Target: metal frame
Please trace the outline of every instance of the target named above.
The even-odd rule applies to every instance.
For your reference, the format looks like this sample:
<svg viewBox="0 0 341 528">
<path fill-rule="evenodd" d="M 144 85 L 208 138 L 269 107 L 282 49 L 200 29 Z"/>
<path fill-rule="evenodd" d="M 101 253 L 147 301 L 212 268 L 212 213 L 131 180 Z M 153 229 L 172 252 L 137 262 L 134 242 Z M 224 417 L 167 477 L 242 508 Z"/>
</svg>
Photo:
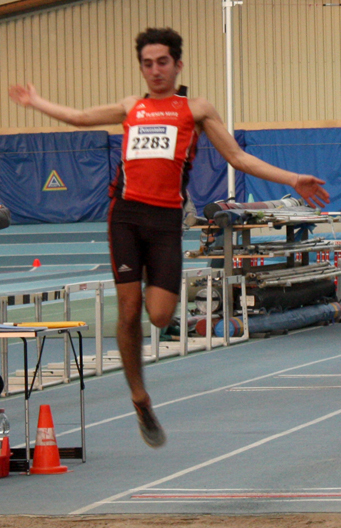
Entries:
<svg viewBox="0 0 341 528">
<path fill-rule="evenodd" d="M 195 277 L 200 277 L 207 276 L 207 302 L 206 325 L 207 330 L 206 333 L 206 350 L 211 350 L 212 346 L 212 329 L 211 325 L 212 315 L 212 268 L 204 268 L 200 270 L 184 270 L 182 274 L 181 295 L 181 304 L 180 327 L 180 355 L 183 356 L 188 354 L 188 279 Z"/>
<path fill-rule="evenodd" d="M 223 312 L 224 328 L 224 345 L 227 346 L 234 343 L 241 342 L 245 341 L 249 339 L 249 335 L 248 316 L 247 309 L 246 290 L 245 277 L 241 275 L 232 276 L 228 276 L 224 273 L 223 282 L 223 296 L 224 308 Z M 230 337 L 229 326 L 230 311 L 229 302 L 229 286 L 232 286 L 234 284 L 241 284 L 241 296 L 240 301 L 242 309 L 243 329 L 243 335 L 239 337 Z"/>
<path fill-rule="evenodd" d="M 240 275 L 234 276 L 227 275 L 223 269 L 201 268 L 197 269 L 183 270 L 181 287 L 180 328 L 180 356 L 184 356 L 188 354 L 188 279 L 192 278 L 207 277 L 207 291 L 206 338 L 198 338 L 205 342 L 205 350 L 212 350 L 212 281 L 213 277 L 217 277 L 221 276 L 223 281 L 223 308 L 224 330 L 224 336 L 222 344 L 225 346 L 239 342 L 249 340 L 248 319 L 246 293 L 245 277 Z M 229 293 L 230 287 L 234 284 L 241 284 L 241 301 L 244 334 L 240 337 L 229 337 Z M 151 324 L 152 329 L 151 336 L 151 352 L 157 362 L 160 357 L 159 342 L 160 330 Z"/>
<path fill-rule="evenodd" d="M 64 309 L 65 320 L 71 320 L 71 302 L 70 295 L 73 293 L 78 293 L 84 291 L 95 291 L 95 328 L 96 356 L 96 364 L 95 368 L 97 377 L 103 374 L 103 327 L 104 305 L 104 290 L 116 288 L 114 280 L 107 280 L 105 281 L 94 281 L 70 284 L 65 286 Z M 70 369 L 70 356 L 69 343 L 65 340 L 64 357 L 64 374 L 65 382 L 69 381 L 71 376 Z"/>
<path fill-rule="evenodd" d="M 104 312 L 104 293 L 106 289 L 115 289 L 115 284 L 113 280 L 99 281 L 82 282 L 66 285 L 60 298 L 64 300 L 64 321 L 71 321 L 71 295 L 75 293 L 95 291 L 95 341 L 96 345 L 95 356 L 95 373 L 98 377 L 103 374 L 103 334 Z M 212 279 L 219 276 L 224 277 L 230 275 L 221 269 L 214 269 L 207 267 L 183 270 L 181 289 L 181 301 L 180 346 L 179 355 L 183 356 L 188 354 L 189 349 L 188 332 L 188 279 L 207 277 L 207 286 L 208 292 L 206 321 L 207 333 L 206 338 L 197 338 L 196 340 L 204 343 L 204 349 L 212 350 L 212 329 L 211 325 L 212 315 Z M 62 382 L 69 383 L 71 379 L 71 354 L 69 337 L 65 334 L 64 343 L 64 361 Z M 8 344 L 7 339 L 1 338 L 1 365 L 5 384 L 3 395 L 8 395 Z M 160 330 L 151 324 L 151 353 L 152 359 L 158 361 L 160 357 L 159 341 L 160 335 Z M 46 302 L 43 293 L 31 294 L 35 304 L 36 321 L 42 321 L 42 302 Z M 7 297 L 0 297 L 0 322 L 7 322 Z M 38 369 L 36 374 L 38 381 L 38 389 L 43 390 L 43 384 L 41 362 L 38 362 Z M 38 358 L 41 346 L 39 333 L 37 337 L 37 350 Z M 229 279 L 237 282 L 242 280 L 238 277 Z M 229 341 L 226 337 L 225 342 Z M 234 342 L 235 338 L 230 341 Z M 227 304 L 225 299 L 224 304 Z M 199 348 L 202 348 L 200 343 Z"/>
<path fill-rule="evenodd" d="M 11 449 L 13 456 L 10 462 L 10 471 L 24 471 L 30 475 L 30 460 L 33 455 L 33 451 L 30 447 L 29 406 L 29 401 L 40 366 L 45 343 L 47 337 L 65 334 L 69 339 L 75 360 L 80 379 L 80 404 L 81 426 L 81 448 L 60 448 L 59 452 L 62 458 L 81 458 L 84 463 L 86 460 L 85 443 L 85 416 L 84 393 L 85 386 L 84 382 L 83 361 L 83 350 L 82 335 L 81 331 L 89 329 L 87 325 L 71 328 L 43 329 L 36 328 L 17 330 L 11 329 L 10 325 L 8 331 L 0 330 L 0 339 L 5 340 L 13 338 L 19 338 L 23 341 L 24 371 L 25 388 L 24 392 L 25 406 L 25 449 L 15 448 Z M 39 349 L 38 360 L 34 372 L 30 386 L 28 378 L 28 352 L 27 339 L 39 339 Z M 79 360 L 78 360 L 71 333 L 76 331 L 78 335 L 78 346 Z"/>
<path fill-rule="evenodd" d="M 206 350 L 211 350 L 212 346 L 212 329 L 211 325 L 212 315 L 212 277 L 217 276 L 220 272 L 220 270 L 215 271 L 208 267 L 206 268 L 200 268 L 183 270 L 182 275 L 180 299 L 180 355 L 184 356 L 188 354 L 188 279 L 193 278 L 200 278 L 207 277 L 207 304 L 206 325 L 207 329 L 206 340 Z M 159 343 L 160 330 L 153 325 L 151 325 L 151 352 L 157 362 L 160 357 Z"/>
<path fill-rule="evenodd" d="M 233 78 L 234 72 L 233 63 L 234 65 L 233 56 L 233 8 L 244 3 L 242 0 L 222 0 L 223 18 L 223 31 L 226 35 L 225 43 L 226 53 L 226 95 L 227 113 L 226 118 L 228 132 L 234 137 L 234 89 L 233 91 L 234 83 Z M 227 162 L 227 183 L 228 197 L 234 199 L 235 199 L 235 169 Z"/>
<path fill-rule="evenodd" d="M 24 292 L 18 292 L 12 295 L 2 296 L 0 298 L 0 323 L 8 322 L 8 307 L 9 305 L 8 298 L 21 299 L 25 296 L 28 296 L 35 306 L 35 316 L 36 322 L 40 322 L 42 319 L 42 302 L 48 302 L 49 299 L 45 299 L 49 293 L 55 294 L 58 293 L 61 300 L 64 295 L 64 290 L 53 290 L 50 292 L 30 293 Z M 8 340 L 4 338 L 1 341 L 1 368 L 4 381 L 4 387 L 2 395 L 6 397 L 9 393 L 8 382 Z M 38 388 L 42 390 L 42 377 L 41 366 L 38 372 Z M 37 340 L 37 357 L 39 355 L 39 337 Z M 28 304 L 27 302 L 15 302 L 15 305 Z"/>
</svg>

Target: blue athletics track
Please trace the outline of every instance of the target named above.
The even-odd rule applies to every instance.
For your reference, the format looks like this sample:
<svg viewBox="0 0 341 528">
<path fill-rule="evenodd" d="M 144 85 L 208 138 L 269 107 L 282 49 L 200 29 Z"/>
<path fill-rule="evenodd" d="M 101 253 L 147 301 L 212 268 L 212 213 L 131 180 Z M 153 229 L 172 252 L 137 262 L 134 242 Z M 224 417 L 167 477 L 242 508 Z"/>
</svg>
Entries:
<svg viewBox="0 0 341 528">
<path fill-rule="evenodd" d="M 154 450 L 145 445 L 140 437 L 122 369 L 85 378 L 86 463 L 73 459 L 60 462 L 68 466 L 69 472 L 57 475 L 28 475 L 13 473 L 0 480 L 0 515 L 72 515 L 135 514 L 225 515 L 230 516 L 341 512 L 341 324 L 306 329 L 267 339 L 253 339 L 244 343 L 162 360 L 145 366 L 146 382 L 157 414 L 167 433 L 168 441 L 164 448 Z M 0 263 L 1 294 L 61 287 L 68 283 L 111 278 L 104 224 L 78 225 L 64 226 L 12 226 L 0 234 L 2 243 Z M 59 448 L 80 444 L 79 381 L 33 391 L 30 401 L 30 437 L 34 446 L 40 404 L 50 404 Z M 24 447 L 24 399 L 22 393 L 1 398 L 0 403 L 5 408 L 11 423 L 10 441 L 12 448 Z M 9 344 L 9 357 L 16 368 L 22 367 L 22 343 Z M 188 235 L 183 244 L 192 250 L 199 243 Z M 34 270 L 33 262 L 37 257 L 42 265 Z"/>
</svg>

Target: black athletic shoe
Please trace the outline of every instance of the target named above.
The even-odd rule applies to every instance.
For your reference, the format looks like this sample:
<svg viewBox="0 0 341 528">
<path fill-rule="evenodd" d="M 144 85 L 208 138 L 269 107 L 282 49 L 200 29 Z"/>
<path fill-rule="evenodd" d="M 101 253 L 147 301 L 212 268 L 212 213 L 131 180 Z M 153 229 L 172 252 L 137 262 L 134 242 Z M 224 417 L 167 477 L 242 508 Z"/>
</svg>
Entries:
<svg viewBox="0 0 341 528">
<path fill-rule="evenodd" d="M 141 435 L 143 439 L 149 446 L 153 448 L 157 448 L 163 446 L 166 442 L 166 436 L 164 431 L 153 411 L 150 403 L 144 404 L 137 404 L 133 402 L 137 415 Z"/>
</svg>

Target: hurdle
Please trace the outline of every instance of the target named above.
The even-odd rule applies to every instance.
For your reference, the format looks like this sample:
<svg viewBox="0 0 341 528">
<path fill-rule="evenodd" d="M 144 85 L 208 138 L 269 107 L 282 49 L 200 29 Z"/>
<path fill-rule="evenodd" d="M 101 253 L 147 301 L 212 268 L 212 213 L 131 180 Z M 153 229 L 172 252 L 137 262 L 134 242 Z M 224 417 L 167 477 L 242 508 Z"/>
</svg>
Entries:
<svg viewBox="0 0 341 528">
<path fill-rule="evenodd" d="M 151 324 L 151 345 L 145 345 L 143 351 L 144 363 L 157 361 L 161 358 L 176 356 L 185 356 L 190 352 L 204 350 L 208 351 L 217 346 L 224 346 L 248 339 L 247 306 L 245 288 L 245 278 L 240 275 L 230 277 L 226 276 L 224 269 L 201 268 L 185 269 L 182 274 L 180 302 L 180 342 L 165 342 L 160 346 L 160 330 Z M 93 291 L 95 295 L 95 354 L 84 358 L 84 368 L 86 376 L 91 375 L 102 376 L 105 364 L 106 370 L 114 370 L 122 368 L 119 351 L 107 351 L 107 357 L 103 353 L 104 301 L 104 291 L 110 289 L 115 289 L 115 284 L 113 280 L 72 283 L 67 285 L 62 290 L 33 293 L 22 293 L 0 297 L 0 324 L 8 321 L 8 306 L 17 305 L 34 304 L 36 322 L 42 322 L 42 306 L 45 302 L 58 300 L 63 302 L 64 321 L 71 321 L 71 295 Z M 224 308 L 225 326 L 226 328 L 224 338 L 212 337 L 212 282 L 214 278 L 221 278 L 223 282 L 223 296 L 225 296 L 224 306 L 227 307 L 227 292 L 229 287 L 234 284 L 241 285 L 241 303 L 243 318 L 244 334 L 240 337 L 229 337 L 227 328 L 228 322 L 227 308 Z M 206 337 L 188 337 L 188 289 L 190 280 L 207 278 L 207 290 Z M 64 363 L 52 363 L 45 367 L 39 366 L 37 374 L 37 389 L 42 390 L 43 386 L 61 383 L 69 383 L 73 377 L 71 361 L 70 346 L 68 340 L 64 338 Z M 7 339 L 1 339 L 1 363 L 5 384 L 3 395 L 9 394 L 8 379 L 8 346 Z M 43 383 L 43 372 L 46 376 L 46 367 L 50 374 L 50 381 Z M 37 339 L 37 352 L 40 344 Z"/>
<path fill-rule="evenodd" d="M 71 299 L 70 297 L 72 293 L 78 293 L 87 291 L 95 291 L 95 347 L 96 351 L 95 356 L 95 362 L 94 367 L 96 376 L 99 376 L 103 374 L 103 331 L 104 309 L 104 290 L 116 288 L 113 280 L 108 280 L 104 281 L 97 281 L 83 282 L 70 284 L 65 286 L 64 303 L 64 312 L 65 320 L 71 320 Z M 70 351 L 69 343 L 66 340 L 65 345 L 64 370 L 65 380 L 69 380 L 71 372 Z"/>
<path fill-rule="evenodd" d="M 243 337 L 231 338 L 225 333 L 224 339 L 212 337 L 212 282 L 214 278 L 222 278 L 224 284 L 245 284 L 244 278 L 238 275 L 234 277 L 225 277 L 223 269 L 201 268 L 185 269 L 182 274 L 180 304 L 180 342 L 165 342 L 163 346 L 160 345 L 160 330 L 151 324 L 151 345 L 145 345 L 143 352 L 145 363 L 157 361 L 161 358 L 177 355 L 184 356 L 193 351 L 205 350 L 209 351 L 214 347 L 229 344 L 246 338 L 247 321 L 245 287 L 241 297 L 241 304 L 243 308 L 244 332 Z M 0 297 L 0 323 L 8 322 L 8 306 L 34 304 L 36 322 L 41 322 L 43 317 L 42 312 L 43 303 L 56 300 L 63 301 L 63 312 L 65 321 L 71 321 L 71 295 L 78 293 L 95 292 L 95 352 L 93 356 L 84 358 L 86 375 L 102 376 L 105 362 L 106 370 L 113 370 L 122 368 L 119 351 L 107 351 L 107 357 L 103 352 L 104 300 L 104 291 L 110 289 L 115 289 L 114 280 L 96 281 L 82 282 L 65 285 L 64 289 L 33 293 L 21 293 Z M 207 290 L 206 337 L 188 337 L 188 292 L 189 280 L 207 278 Z M 44 386 L 60 383 L 69 383 L 73 377 L 71 361 L 70 346 L 68 339 L 64 337 L 64 363 L 51 363 L 46 368 L 52 373 L 49 382 L 43 384 L 43 366 L 39 365 L 36 388 L 41 391 Z M 3 395 L 9 395 L 8 376 L 8 339 L 1 339 L 1 366 L 5 384 Z M 37 341 L 37 353 L 41 345 L 39 335 Z"/>
<path fill-rule="evenodd" d="M 103 354 L 104 348 L 103 344 L 104 332 L 104 294 L 106 290 L 114 290 L 116 289 L 114 280 L 110 280 L 73 283 L 65 286 L 64 305 L 64 316 L 66 320 L 71 320 L 71 295 L 73 294 L 94 291 L 95 295 L 95 354 L 92 356 L 85 356 L 84 359 L 85 368 L 92 369 L 96 376 L 101 376 L 104 370 L 114 370 L 122 367 L 120 355 L 118 350 L 107 350 L 105 355 Z M 71 369 L 69 344 L 65 342 L 64 375 L 66 380 L 70 378 L 70 367 Z"/>
<path fill-rule="evenodd" d="M 213 346 L 226 346 L 248 340 L 249 339 L 248 322 L 245 277 L 240 275 L 232 276 L 227 276 L 223 269 L 213 269 L 209 267 L 205 268 L 183 270 L 182 275 L 180 302 L 180 343 L 168 342 L 164 343 L 163 348 L 167 348 L 174 353 L 181 356 L 187 355 L 189 351 L 211 350 Z M 192 278 L 202 278 L 207 277 L 207 284 L 206 337 L 188 337 L 188 281 Z M 223 282 L 223 304 L 224 338 L 212 338 L 212 278 L 221 278 Z M 241 285 L 241 290 L 240 303 L 242 308 L 243 328 L 243 334 L 238 337 L 230 337 L 229 330 L 228 287 L 234 285 Z M 151 354 L 157 362 L 160 358 L 160 330 L 151 324 Z"/>
<path fill-rule="evenodd" d="M 183 270 L 182 274 L 180 298 L 180 343 L 166 342 L 163 346 L 163 352 L 168 350 L 171 355 L 177 355 L 184 356 L 188 354 L 189 348 L 192 350 L 203 350 L 201 349 L 211 350 L 212 346 L 212 328 L 211 324 L 212 316 L 212 278 L 220 276 L 221 270 L 213 270 L 209 267 L 205 268 L 199 268 Z M 188 336 L 188 280 L 192 278 L 199 279 L 207 277 L 207 302 L 206 325 L 207 329 L 206 338 L 192 338 L 190 343 Z M 158 362 L 160 358 L 160 329 L 151 324 L 151 355 Z"/>
<path fill-rule="evenodd" d="M 239 275 L 232 276 L 228 276 L 224 274 L 223 279 L 223 310 L 224 332 L 223 342 L 224 346 L 228 346 L 234 343 L 238 343 L 249 340 L 249 330 L 248 321 L 247 302 L 246 289 L 245 276 Z M 234 285 L 240 285 L 241 289 L 240 304 L 242 308 L 243 330 L 243 334 L 238 337 L 230 337 L 229 320 L 230 316 L 229 311 L 229 303 L 228 298 L 229 296 L 228 291 L 229 287 Z"/>
</svg>

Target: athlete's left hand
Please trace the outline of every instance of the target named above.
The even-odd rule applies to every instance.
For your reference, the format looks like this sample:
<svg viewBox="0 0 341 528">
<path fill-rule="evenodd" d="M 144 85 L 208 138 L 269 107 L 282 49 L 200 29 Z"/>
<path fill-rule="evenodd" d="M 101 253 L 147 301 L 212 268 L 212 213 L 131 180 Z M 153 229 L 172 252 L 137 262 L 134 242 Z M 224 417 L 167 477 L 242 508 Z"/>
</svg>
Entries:
<svg viewBox="0 0 341 528">
<path fill-rule="evenodd" d="M 326 204 L 330 203 L 329 193 L 321 186 L 325 184 L 325 181 L 310 175 L 299 174 L 294 188 L 304 199 L 311 207 L 316 208 L 316 205 L 323 208 Z"/>
</svg>

